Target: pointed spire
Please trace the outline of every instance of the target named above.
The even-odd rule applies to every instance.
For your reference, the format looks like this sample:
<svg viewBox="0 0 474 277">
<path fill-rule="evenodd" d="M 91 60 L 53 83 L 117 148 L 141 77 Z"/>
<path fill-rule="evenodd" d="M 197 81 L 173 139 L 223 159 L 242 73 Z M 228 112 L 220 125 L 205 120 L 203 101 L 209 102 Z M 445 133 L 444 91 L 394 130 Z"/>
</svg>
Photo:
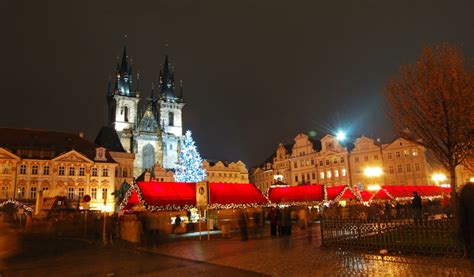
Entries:
<svg viewBox="0 0 474 277">
<path fill-rule="evenodd" d="M 182 102 L 183 98 L 183 82 L 184 81 L 180 80 L 180 91 L 179 98 Z"/>
<path fill-rule="evenodd" d="M 120 68 L 121 73 L 128 72 L 129 70 L 129 68 L 128 59 L 126 46 L 124 46 Z"/>
<path fill-rule="evenodd" d="M 151 85 L 151 89 L 150 98 L 152 100 L 154 100 L 154 84 L 152 81 Z"/>
</svg>

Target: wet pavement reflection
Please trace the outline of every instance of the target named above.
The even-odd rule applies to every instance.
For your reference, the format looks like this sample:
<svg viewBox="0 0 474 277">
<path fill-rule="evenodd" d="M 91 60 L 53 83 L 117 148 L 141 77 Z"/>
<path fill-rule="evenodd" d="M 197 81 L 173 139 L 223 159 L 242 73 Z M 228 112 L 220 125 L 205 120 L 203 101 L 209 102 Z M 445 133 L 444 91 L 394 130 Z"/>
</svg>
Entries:
<svg viewBox="0 0 474 277">
<path fill-rule="evenodd" d="M 320 237 L 319 226 L 314 226 L 311 231 L 296 230 L 291 237 L 273 238 L 267 236 L 262 239 L 251 239 L 242 242 L 238 236 L 228 239 L 215 239 L 199 241 L 178 241 L 164 244 L 151 250 L 156 253 L 219 265 L 223 265 L 276 276 L 407 276 L 472 276 L 471 266 L 468 260 L 454 258 L 386 255 L 370 254 L 353 251 L 345 251 L 337 249 L 326 249 L 320 247 L 321 242 Z"/>
</svg>

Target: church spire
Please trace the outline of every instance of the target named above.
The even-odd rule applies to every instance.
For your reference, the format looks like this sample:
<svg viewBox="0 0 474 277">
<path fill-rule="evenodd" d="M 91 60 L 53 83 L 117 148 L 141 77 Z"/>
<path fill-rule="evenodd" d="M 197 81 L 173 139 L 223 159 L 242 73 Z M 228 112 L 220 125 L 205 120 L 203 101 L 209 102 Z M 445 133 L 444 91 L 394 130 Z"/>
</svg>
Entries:
<svg viewBox="0 0 474 277">
<path fill-rule="evenodd" d="M 123 51 L 121 62 L 117 66 L 117 70 L 116 74 L 117 78 L 115 85 L 116 93 L 123 96 L 135 96 L 132 90 L 131 83 L 132 85 L 132 67 L 130 63 L 131 60 L 128 58 L 126 45 L 124 46 Z"/>
</svg>

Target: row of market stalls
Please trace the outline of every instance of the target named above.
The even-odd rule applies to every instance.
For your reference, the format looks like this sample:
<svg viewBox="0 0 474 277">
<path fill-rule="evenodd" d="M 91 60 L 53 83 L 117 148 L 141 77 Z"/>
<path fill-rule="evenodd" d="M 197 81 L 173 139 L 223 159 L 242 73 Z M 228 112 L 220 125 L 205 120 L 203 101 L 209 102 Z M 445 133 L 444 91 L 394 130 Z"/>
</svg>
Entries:
<svg viewBox="0 0 474 277">
<path fill-rule="evenodd" d="M 275 186 L 270 188 L 266 196 L 253 184 L 222 183 L 209 183 L 209 197 L 207 210 L 223 209 L 252 208 L 270 205 L 300 205 L 334 203 L 345 201 L 369 202 L 380 200 L 410 200 L 415 190 L 422 198 L 437 198 L 450 193 L 450 189 L 436 186 L 404 186 L 386 185 L 375 191 L 361 191 L 346 185 L 327 186 L 323 185 L 283 186 Z M 170 211 L 189 210 L 196 207 L 196 183 L 179 183 L 155 182 L 139 182 L 130 188 L 120 206 L 121 210 L 145 209 L 149 211 Z"/>
<path fill-rule="evenodd" d="M 445 194 L 449 194 L 449 190 L 434 186 L 383 186 L 377 191 L 359 191 L 355 188 L 344 185 L 329 186 L 321 185 L 287 186 L 272 186 L 265 196 L 254 184 L 220 183 L 207 183 L 207 205 L 202 210 L 197 210 L 200 187 L 195 183 L 157 182 L 145 182 L 141 181 L 130 187 L 120 205 L 120 210 L 125 213 L 122 234 L 129 241 L 138 241 L 138 226 L 140 220 L 144 221 L 147 228 L 155 228 L 166 233 L 186 233 L 201 230 L 201 218 L 206 218 L 206 223 L 201 231 L 212 229 L 234 229 L 238 228 L 243 215 L 251 222 L 257 222 L 262 219 L 263 208 L 275 206 L 285 207 L 290 206 L 309 207 L 313 206 L 319 210 L 321 206 L 334 203 L 345 204 L 377 201 L 398 200 L 411 200 L 413 191 L 417 191 L 422 198 L 440 198 Z M 181 224 L 174 224 L 179 216 Z"/>
</svg>

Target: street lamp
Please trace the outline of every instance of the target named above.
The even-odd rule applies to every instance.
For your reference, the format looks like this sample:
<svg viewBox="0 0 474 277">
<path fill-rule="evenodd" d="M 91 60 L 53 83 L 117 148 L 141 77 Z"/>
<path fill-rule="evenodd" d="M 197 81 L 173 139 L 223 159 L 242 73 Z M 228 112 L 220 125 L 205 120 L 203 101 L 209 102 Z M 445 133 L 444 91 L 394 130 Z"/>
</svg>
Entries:
<svg viewBox="0 0 474 277">
<path fill-rule="evenodd" d="M 439 187 L 440 183 L 441 182 L 442 182 L 446 180 L 446 175 L 442 173 L 435 173 L 434 175 L 433 173 L 432 179 Z"/>
<path fill-rule="evenodd" d="M 339 130 L 336 135 L 337 140 L 341 142 L 345 140 L 346 138 L 346 136 L 345 132 L 344 132 L 341 130 Z"/>
</svg>

